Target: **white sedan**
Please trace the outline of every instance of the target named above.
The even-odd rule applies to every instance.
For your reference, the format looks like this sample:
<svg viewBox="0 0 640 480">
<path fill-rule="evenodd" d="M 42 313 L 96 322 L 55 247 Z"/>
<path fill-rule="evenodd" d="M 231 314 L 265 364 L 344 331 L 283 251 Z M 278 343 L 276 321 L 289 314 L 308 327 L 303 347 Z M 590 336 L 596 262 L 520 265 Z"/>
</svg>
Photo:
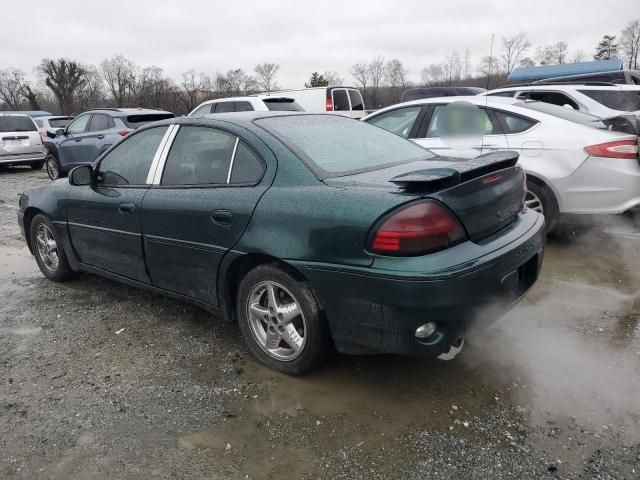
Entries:
<svg viewBox="0 0 640 480">
<path fill-rule="evenodd" d="M 527 206 L 545 215 L 548 231 L 552 229 L 561 214 L 615 214 L 624 212 L 640 204 L 640 161 L 638 155 L 638 135 L 612 131 L 595 116 L 543 102 L 473 96 L 433 98 L 398 104 L 376 111 L 363 120 L 418 143 L 440 155 L 469 158 L 495 150 L 516 150 L 520 155 L 520 163 L 527 173 Z M 474 121 L 481 126 L 476 137 L 468 137 L 462 142 L 452 134 L 452 119 L 448 113 L 455 101 L 455 106 L 465 106 L 476 112 Z M 453 117 L 453 123 L 469 121 L 468 116 Z"/>
</svg>

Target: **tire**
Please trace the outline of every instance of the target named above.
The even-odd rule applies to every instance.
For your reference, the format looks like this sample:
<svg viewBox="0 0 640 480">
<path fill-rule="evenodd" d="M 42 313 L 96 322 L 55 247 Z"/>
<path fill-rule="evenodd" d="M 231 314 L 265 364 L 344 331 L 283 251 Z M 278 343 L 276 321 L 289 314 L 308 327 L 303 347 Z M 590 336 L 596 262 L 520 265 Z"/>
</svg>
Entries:
<svg viewBox="0 0 640 480">
<path fill-rule="evenodd" d="M 60 164 L 57 158 L 53 153 L 49 153 L 45 159 L 46 168 L 48 176 L 51 180 L 55 180 L 61 177 L 62 175 Z"/>
<path fill-rule="evenodd" d="M 559 214 L 559 209 L 557 201 L 554 194 L 546 185 L 539 181 L 527 177 L 527 195 L 525 201 L 527 207 L 544 215 L 546 224 L 545 227 L 545 233 L 552 231 L 557 222 Z"/>
<path fill-rule="evenodd" d="M 54 226 L 46 216 L 39 214 L 32 219 L 29 231 L 32 250 L 38 266 L 43 274 L 49 279 L 53 281 L 60 282 L 73 277 L 74 273 L 69 264 L 62 246 L 56 237 Z"/>
<path fill-rule="evenodd" d="M 262 363 L 274 370 L 287 374 L 302 374 L 318 367 L 333 350 L 328 326 L 320 310 L 318 303 L 307 282 L 297 280 L 276 264 L 265 264 L 257 267 L 246 274 L 239 286 L 236 304 L 240 329 L 250 352 Z"/>
<path fill-rule="evenodd" d="M 36 162 L 32 162 L 30 165 L 33 170 L 41 170 L 43 167 L 45 163 L 45 161 L 40 161 Z"/>
</svg>

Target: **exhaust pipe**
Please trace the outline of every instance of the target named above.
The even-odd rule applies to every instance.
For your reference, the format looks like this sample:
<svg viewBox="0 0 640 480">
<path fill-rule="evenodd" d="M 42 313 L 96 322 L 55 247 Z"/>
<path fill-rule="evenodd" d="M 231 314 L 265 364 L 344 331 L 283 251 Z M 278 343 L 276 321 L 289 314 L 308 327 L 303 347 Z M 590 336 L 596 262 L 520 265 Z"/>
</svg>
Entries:
<svg viewBox="0 0 640 480">
<path fill-rule="evenodd" d="M 462 351 L 464 344 L 464 337 L 458 337 L 451 345 L 448 351 L 437 356 L 437 358 L 441 360 L 447 361 L 452 360 Z"/>
</svg>

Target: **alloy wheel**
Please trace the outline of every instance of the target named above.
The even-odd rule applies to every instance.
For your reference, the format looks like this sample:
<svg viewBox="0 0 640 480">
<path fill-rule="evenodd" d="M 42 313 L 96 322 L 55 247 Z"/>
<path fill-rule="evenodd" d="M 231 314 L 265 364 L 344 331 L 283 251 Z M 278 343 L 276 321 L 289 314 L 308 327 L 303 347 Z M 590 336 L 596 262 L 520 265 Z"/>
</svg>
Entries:
<svg viewBox="0 0 640 480">
<path fill-rule="evenodd" d="M 46 224 L 42 223 L 37 227 L 36 234 L 36 244 L 39 257 L 46 269 L 54 274 L 58 268 L 59 261 L 57 244 L 50 228 Z"/>
<path fill-rule="evenodd" d="M 49 177 L 53 180 L 59 178 L 59 171 L 56 159 L 51 156 L 50 155 L 47 159 L 46 164 L 47 173 Z"/>
<path fill-rule="evenodd" d="M 525 199 L 525 203 L 526 207 L 539 213 L 544 214 L 542 201 L 537 195 L 530 190 L 528 190 Z"/>
<path fill-rule="evenodd" d="M 306 342 L 307 324 L 300 305 L 292 293 L 283 286 L 273 281 L 262 281 L 253 286 L 248 297 L 246 305 L 246 312 L 252 334 L 260 347 L 270 356 L 281 361 L 292 361 L 302 353 Z"/>
</svg>

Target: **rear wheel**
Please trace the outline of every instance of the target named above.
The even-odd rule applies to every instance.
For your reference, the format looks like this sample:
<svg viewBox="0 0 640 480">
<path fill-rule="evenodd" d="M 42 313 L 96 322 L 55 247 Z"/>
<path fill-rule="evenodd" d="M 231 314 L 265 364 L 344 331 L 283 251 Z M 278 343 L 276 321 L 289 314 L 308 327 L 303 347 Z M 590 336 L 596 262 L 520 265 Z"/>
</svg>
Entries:
<svg viewBox="0 0 640 480">
<path fill-rule="evenodd" d="M 51 153 L 49 153 L 45 160 L 47 172 L 48 176 L 53 180 L 59 179 L 61 175 L 60 170 L 60 166 L 57 157 Z"/>
<path fill-rule="evenodd" d="M 38 162 L 33 162 L 30 164 L 31 168 L 35 170 L 39 170 L 43 168 L 45 161 L 36 161 Z"/>
<path fill-rule="evenodd" d="M 237 309 L 240 329 L 251 353 L 261 362 L 273 369 L 288 374 L 301 374 L 319 366 L 331 350 L 331 344 L 328 326 L 322 316 L 317 302 L 307 283 L 295 279 L 276 264 L 258 266 L 249 272 L 240 283 L 237 299 Z"/>
<path fill-rule="evenodd" d="M 46 216 L 39 214 L 32 219 L 30 226 L 30 238 L 32 249 L 37 263 L 42 273 L 49 279 L 55 281 L 62 281 L 72 277 L 74 273 L 67 260 L 63 247 L 56 236 L 54 226 Z"/>
<path fill-rule="evenodd" d="M 527 193 L 525 199 L 525 205 L 529 208 L 544 215 L 546 224 L 545 229 L 546 233 L 550 232 L 554 227 L 558 220 L 559 210 L 558 204 L 554 194 L 548 187 L 541 182 L 528 178 L 527 181 Z"/>
</svg>

